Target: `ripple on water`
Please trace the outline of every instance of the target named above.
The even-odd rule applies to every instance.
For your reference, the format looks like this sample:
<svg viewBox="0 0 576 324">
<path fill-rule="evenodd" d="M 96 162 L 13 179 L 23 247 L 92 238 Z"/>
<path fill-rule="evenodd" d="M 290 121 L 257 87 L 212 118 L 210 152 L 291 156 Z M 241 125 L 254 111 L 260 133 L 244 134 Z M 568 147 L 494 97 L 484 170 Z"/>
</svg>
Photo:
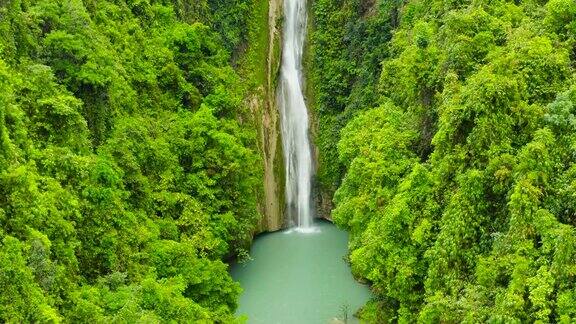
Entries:
<svg viewBox="0 0 576 324">
<path fill-rule="evenodd" d="M 297 227 L 286 230 L 281 233 L 288 234 L 292 234 L 296 233 L 303 234 L 314 234 L 321 233 L 321 231 L 320 227 L 316 226 L 313 226 L 309 227 Z"/>
</svg>

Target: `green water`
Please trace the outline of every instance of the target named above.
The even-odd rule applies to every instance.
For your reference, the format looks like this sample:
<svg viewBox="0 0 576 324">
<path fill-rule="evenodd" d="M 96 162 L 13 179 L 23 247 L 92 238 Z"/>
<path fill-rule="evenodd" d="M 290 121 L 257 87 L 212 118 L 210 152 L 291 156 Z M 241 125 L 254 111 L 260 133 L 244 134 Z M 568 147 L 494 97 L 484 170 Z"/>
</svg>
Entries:
<svg viewBox="0 0 576 324">
<path fill-rule="evenodd" d="M 368 287 L 355 281 L 350 273 L 350 269 L 343 258 L 347 251 L 348 234 L 328 222 L 320 221 L 316 224 L 320 232 L 307 234 L 287 231 L 262 235 L 255 240 L 251 252 L 252 261 L 242 264 L 234 265 L 231 270 L 232 275 L 241 285 L 244 291 L 240 298 L 238 315 L 247 315 L 249 324 L 264 323 L 268 324 L 277 323 L 287 324 L 328 323 L 335 318 L 343 318 L 343 307 L 348 307 L 348 323 L 356 322 L 351 315 L 371 297 Z"/>
</svg>

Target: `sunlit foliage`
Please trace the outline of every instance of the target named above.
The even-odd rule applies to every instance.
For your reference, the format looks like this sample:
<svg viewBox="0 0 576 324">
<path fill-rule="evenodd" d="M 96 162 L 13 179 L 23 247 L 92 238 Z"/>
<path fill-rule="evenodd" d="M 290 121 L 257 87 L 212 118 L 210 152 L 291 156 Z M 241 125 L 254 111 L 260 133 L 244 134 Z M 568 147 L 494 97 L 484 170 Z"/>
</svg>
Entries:
<svg viewBox="0 0 576 324">
<path fill-rule="evenodd" d="M 208 1 L 0 0 L 0 322 L 232 322 L 240 288 L 227 274 L 227 265 L 221 261 L 247 249 L 259 217 L 255 202 L 261 173 L 255 147 L 256 136 L 251 126 L 239 123 L 246 111 L 243 102 L 245 88 L 232 67 L 232 54 L 245 42 L 251 1 Z"/>
<path fill-rule="evenodd" d="M 325 163 L 342 165 L 341 182 L 335 196 L 334 221 L 352 232 L 350 261 L 355 274 L 370 281 L 376 298 L 362 310 L 362 316 L 372 322 L 473 323 L 556 322 L 571 323 L 576 319 L 576 212 L 574 187 L 576 179 L 576 86 L 574 69 L 576 61 L 576 3 L 572 1 L 435 1 L 411 0 L 402 2 L 376 1 L 374 7 L 397 24 L 390 42 L 385 43 L 387 54 L 379 68 L 378 103 L 356 108 L 356 97 L 349 86 L 333 94 L 326 83 L 315 87 L 316 96 L 322 104 L 321 118 L 334 118 L 333 110 L 343 110 L 353 117 L 339 133 L 320 128 L 320 147 Z M 350 18 L 317 6 L 315 14 L 324 24 L 316 24 L 315 42 L 344 43 L 350 39 L 329 31 L 358 23 Z M 349 82 L 340 71 L 373 67 L 350 60 L 342 63 L 346 68 L 333 68 L 329 56 L 321 56 L 319 65 L 330 70 L 314 73 L 335 76 L 333 82 Z M 323 148 L 322 138 L 332 138 L 338 133 L 337 156 Z M 353 49 L 342 47 L 343 55 L 353 55 Z"/>
</svg>

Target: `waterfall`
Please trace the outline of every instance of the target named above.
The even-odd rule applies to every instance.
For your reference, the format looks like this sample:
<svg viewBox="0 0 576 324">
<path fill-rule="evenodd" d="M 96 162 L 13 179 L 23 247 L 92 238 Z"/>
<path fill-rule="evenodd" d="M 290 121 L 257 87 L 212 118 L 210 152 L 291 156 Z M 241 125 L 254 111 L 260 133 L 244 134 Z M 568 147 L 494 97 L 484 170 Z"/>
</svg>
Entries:
<svg viewBox="0 0 576 324">
<path fill-rule="evenodd" d="M 308 133 L 309 129 L 308 114 L 302 91 L 303 78 L 302 69 L 302 58 L 306 28 L 306 0 L 284 0 L 284 9 L 283 51 L 278 92 L 278 102 L 281 118 L 281 131 L 285 163 L 287 215 L 290 220 L 296 223 L 298 231 L 305 232 L 313 231 L 313 215 L 311 203 L 312 156 Z"/>
</svg>

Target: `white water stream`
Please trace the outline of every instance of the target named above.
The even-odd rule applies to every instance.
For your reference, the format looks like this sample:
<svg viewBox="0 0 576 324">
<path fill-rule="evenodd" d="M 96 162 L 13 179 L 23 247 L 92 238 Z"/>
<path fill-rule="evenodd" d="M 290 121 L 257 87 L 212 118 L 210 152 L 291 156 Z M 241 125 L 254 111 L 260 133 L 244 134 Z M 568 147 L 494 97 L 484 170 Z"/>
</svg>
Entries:
<svg viewBox="0 0 576 324">
<path fill-rule="evenodd" d="M 286 195 L 288 219 L 296 223 L 295 231 L 306 232 L 313 232 L 313 215 L 311 203 L 312 156 L 308 133 L 309 129 L 308 114 L 302 90 L 303 79 L 302 68 L 302 58 L 306 28 L 307 15 L 306 10 L 306 0 L 284 0 L 284 9 L 283 53 L 278 92 L 278 101 L 281 118 L 281 130 L 286 170 Z"/>
<path fill-rule="evenodd" d="M 281 324 L 354 323 L 359 321 L 350 315 L 371 298 L 369 288 L 355 281 L 343 256 L 347 254 L 348 234 L 326 221 L 314 221 L 311 194 L 311 183 L 313 170 L 311 145 L 308 137 L 309 125 L 308 115 L 302 91 L 303 84 L 302 57 L 306 28 L 306 0 L 284 0 L 284 38 L 281 77 L 277 94 L 277 100 L 281 116 L 281 130 L 286 170 L 286 186 L 287 214 L 294 227 L 286 231 L 261 235 L 255 240 L 250 252 L 252 261 L 234 265 L 231 272 L 234 279 L 239 281 L 244 290 L 240 298 L 237 314 L 248 315 L 248 323 L 259 324 L 277 323 Z"/>
</svg>

